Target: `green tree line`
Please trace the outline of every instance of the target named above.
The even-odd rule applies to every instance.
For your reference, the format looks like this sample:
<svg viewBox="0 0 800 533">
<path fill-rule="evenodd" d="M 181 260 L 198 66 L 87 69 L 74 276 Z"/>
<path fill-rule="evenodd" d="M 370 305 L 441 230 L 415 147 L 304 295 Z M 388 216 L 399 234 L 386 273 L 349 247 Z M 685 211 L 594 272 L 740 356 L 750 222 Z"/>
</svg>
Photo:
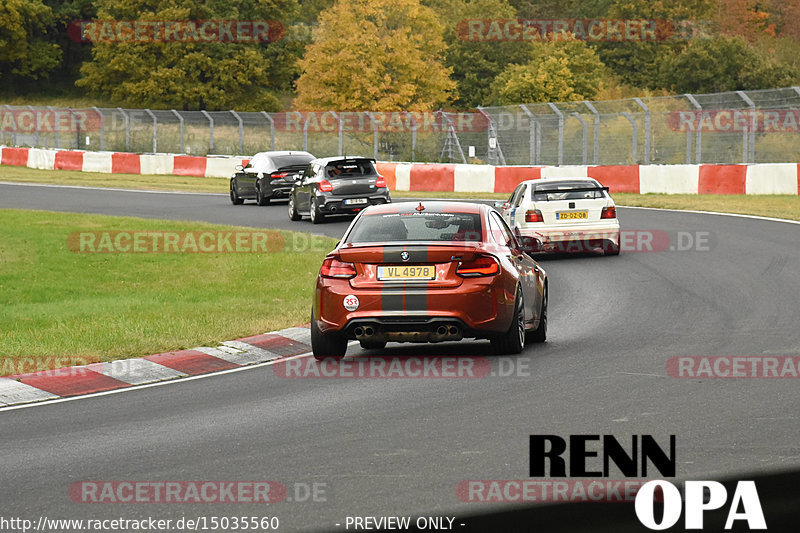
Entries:
<svg viewBox="0 0 800 533">
<path fill-rule="evenodd" d="M 45 96 L 60 88 L 122 106 L 155 108 L 267 110 L 294 109 L 384 110 L 467 109 L 489 105 L 616 98 L 640 95 L 761 89 L 800 85 L 800 2 L 794 0 L 187 0 L 0 0 L 0 97 L 37 94 Z M 125 39 L 96 33 L 105 21 L 118 29 L 120 20 L 156 23 L 167 21 L 273 21 L 268 39 L 227 41 L 220 39 Z M 606 26 L 588 26 L 588 21 L 634 21 L 624 39 Z M 95 21 L 93 40 L 80 39 L 80 21 Z M 563 21 L 560 33 L 542 31 L 541 21 Z M 608 30 L 608 38 L 591 37 L 596 28 Z"/>
</svg>

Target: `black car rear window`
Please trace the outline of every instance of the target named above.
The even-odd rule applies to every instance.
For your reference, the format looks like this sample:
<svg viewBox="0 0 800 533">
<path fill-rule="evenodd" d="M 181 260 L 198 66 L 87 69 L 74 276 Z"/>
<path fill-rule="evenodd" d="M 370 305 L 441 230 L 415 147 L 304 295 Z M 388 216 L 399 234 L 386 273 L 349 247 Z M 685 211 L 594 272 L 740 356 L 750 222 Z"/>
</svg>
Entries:
<svg viewBox="0 0 800 533">
<path fill-rule="evenodd" d="M 470 213 L 403 213 L 401 214 L 387 214 L 365 215 L 360 217 L 346 239 L 345 243 L 361 243 L 405 241 L 482 241 L 482 224 L 480 214 Z"/>
<path fill-rule="evenodd" d="M 371 160 L 365 159 L 358 159 L 356 160 L 341 160 L 332 162 L 325 166 L 326 173 L 326 177 L 334 179 L 341 177 L 366 176 L 375 176 L 377 172 Z"/>
<path fill-rule="evenodd" d="M 286 155 L 270 156 L 277 168 L 280 168 L 292 166 L 305 165 L 313 159 L 313 157 L 309 155 L 299 154 L 295 154 L 291 155 Z"/>
</svg>

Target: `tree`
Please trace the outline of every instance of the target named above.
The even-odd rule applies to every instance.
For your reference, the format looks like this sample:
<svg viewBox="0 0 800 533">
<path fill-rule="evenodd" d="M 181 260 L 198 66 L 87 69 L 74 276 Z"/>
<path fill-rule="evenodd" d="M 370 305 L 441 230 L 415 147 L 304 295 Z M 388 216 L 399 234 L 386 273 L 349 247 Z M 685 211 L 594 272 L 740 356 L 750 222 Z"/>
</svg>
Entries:
<svg viewBox="0 0 800 533">
<path fill-rule="evenodd" d="M 131 106 L 201 109 L 275 110 L 281 107 L 273 93 L 277 84 L 271 75 L 273 71 L 281 72 L 282 65 L 271 63 L 270 59 L 293 60 L 289 55 L 272 54 L 269 42 L 246 42 L 241 38 L 226 41 L 224 32 L 219 30 L 223 38 L 206 41 L 191 31 L 194 21 L 213 21 L 228 20 L 261 21 L 291 18 L 297 8 L 296 0 L 232 0 L 206 3 L 199 0 L 187 0 L 180 2 L 155 2 L 151 0 L 98 0 L 98 40 L 92 48 L 92 61 L 84 64 L 77 85 L 87 88 L 91 92 Z M 144 40 L 114 38 L 103 40 L 103 20 L 173 21 L 189 21 L 171 38 Z M 244 38 L 253 38 L 255 26 L 245 25 Z M 122 30 L 117 26 L 117 36 Z"/>
<path fill-rule="evenodd" d="M 307 47 L 305 56 L 299 63 L 302 73 L 296 83 L 297 97 L 294 103 L 295 108 L 305 110 L 425 110 L 438 108 L 449 100 L 455 85 L 449 78 L 450 70 L 442 64 L 446 48 L 442 35 L 444 29 L 433 10 L 421 5 L 418 0 L 338 0 L 333 6 L 320 14 L 319 25 L 315 30 L 313 43 Z"/>
<path fill-rule="evenodd" d="M 760 54 L 741 37 L 719 36 L 693 40 L 683 52 L 673 58 L 663 66 L 662 78 L 668 83 L 669 88 L 677 92 L 707 93 L 740 90 L 751 90 L 784 87 L 797 81 L 799 74 L 795 68 L 781 64 L 765 54 Z"/>
<path fill-rule="evenodd" d="M 445 25 L 444 37 L 448 48 L 445 63 L 453 71 L 451 77 L 457 84 L 457 96 L 452 102 L 454 107 L 460 109 L 468 109 L 487 104 L 490 100 L 490 84 L 510 63 L 523 63 L 531 52 L 531 41 L 514 41 L 480 40 L 486 31 L 480 32 L 473 38 L 467 25 L 469 21 L 484 21 L 490 13 L 492 19 L 517 19 L 516 10 L 505 0 L 432 0 L 428 3 L 437 13 Z"/>
<path fill-rule="evenodd" d="M 3 0 L 0 4 L 0 77 L 15 76 L 37 79 L 46 75 L 60 62 L 61 52 L 58 46 L 47 41 L 45 35 L 53 17 L 52 10 L 40 0 Z"/>
<path fill-rule="evenodd" d="M 544 40 L 536 43 L 527 63 L 510 65 L 497 77 L 491 87 L 495 103 L 501 105 L 543 102 L 555 102 L 592 99 L 600 88 L 605 71 L 605 67 L 593 50 L 584 43 L 576 40 Z"/>
<path fill-rule="evenodd" d="M 628 41 L 606 41 L 597 43 L 596 48 L 601 59 L 624 84 L 649 89 L 660 89 L 667 85 L 659 76 L 661 65 L 680 52 L 694 36 L 683 30 L 681 24 L 689 22 L 689 28 L 702 32 L 707 30 L 699 22 L 711 19 L 714 11 L 714 2 L 720 0 L 614 0 L 609 9 L 607 17 L 612 20 L 632 20 L 643 19 L 656 23 L 656 40 Z"/>
</svg>

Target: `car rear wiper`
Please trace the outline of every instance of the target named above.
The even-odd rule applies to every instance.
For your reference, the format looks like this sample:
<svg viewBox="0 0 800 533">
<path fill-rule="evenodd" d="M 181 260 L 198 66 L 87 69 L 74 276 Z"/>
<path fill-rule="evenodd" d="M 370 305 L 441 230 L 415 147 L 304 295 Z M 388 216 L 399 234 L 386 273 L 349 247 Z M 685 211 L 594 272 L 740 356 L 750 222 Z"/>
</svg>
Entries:
<svg viewBox="0 0 800 533">
<path fill-rule="evenodd" d="M 556 194 L 567 194 L 577 192 L 609 191 L 609 187 L 589 187 L 557 189 L 535 189 L 533 193 L 534 195 L 545 194 L 543 195 Z M 545 200 L 550 201 L 549 196 L 546 196 Z"/>
</svg>

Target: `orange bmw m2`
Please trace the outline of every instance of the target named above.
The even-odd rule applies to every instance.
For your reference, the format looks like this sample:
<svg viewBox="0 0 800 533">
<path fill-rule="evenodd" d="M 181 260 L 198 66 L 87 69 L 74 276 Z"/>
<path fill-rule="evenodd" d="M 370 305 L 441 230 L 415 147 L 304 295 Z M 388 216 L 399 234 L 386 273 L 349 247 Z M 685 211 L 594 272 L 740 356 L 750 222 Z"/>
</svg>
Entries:
<svg viewBox="0 0 800 533">
<path fill-rule="evenodd" d="M 344 357 L 349 340 L 358 340 L 364 349 L 381 349 L 389 342 L 432 342 L 457 341 L 464 338 L 489 339 L 496 352 L 510 354 L 521 352 L 526 342 L 544 342 L 546 338 L 548 289 L 546 273 L 523 249 L 528 243 L 520 243 L 496 210 L 490 206 L 476 203 L 422 201 L 418 203 L 394 203 L 368 207 L 354 219 L 338 245 L 324 260 L 317 278 L 311 318 L 311 338 L 314 357 Z"/>
</svg>

